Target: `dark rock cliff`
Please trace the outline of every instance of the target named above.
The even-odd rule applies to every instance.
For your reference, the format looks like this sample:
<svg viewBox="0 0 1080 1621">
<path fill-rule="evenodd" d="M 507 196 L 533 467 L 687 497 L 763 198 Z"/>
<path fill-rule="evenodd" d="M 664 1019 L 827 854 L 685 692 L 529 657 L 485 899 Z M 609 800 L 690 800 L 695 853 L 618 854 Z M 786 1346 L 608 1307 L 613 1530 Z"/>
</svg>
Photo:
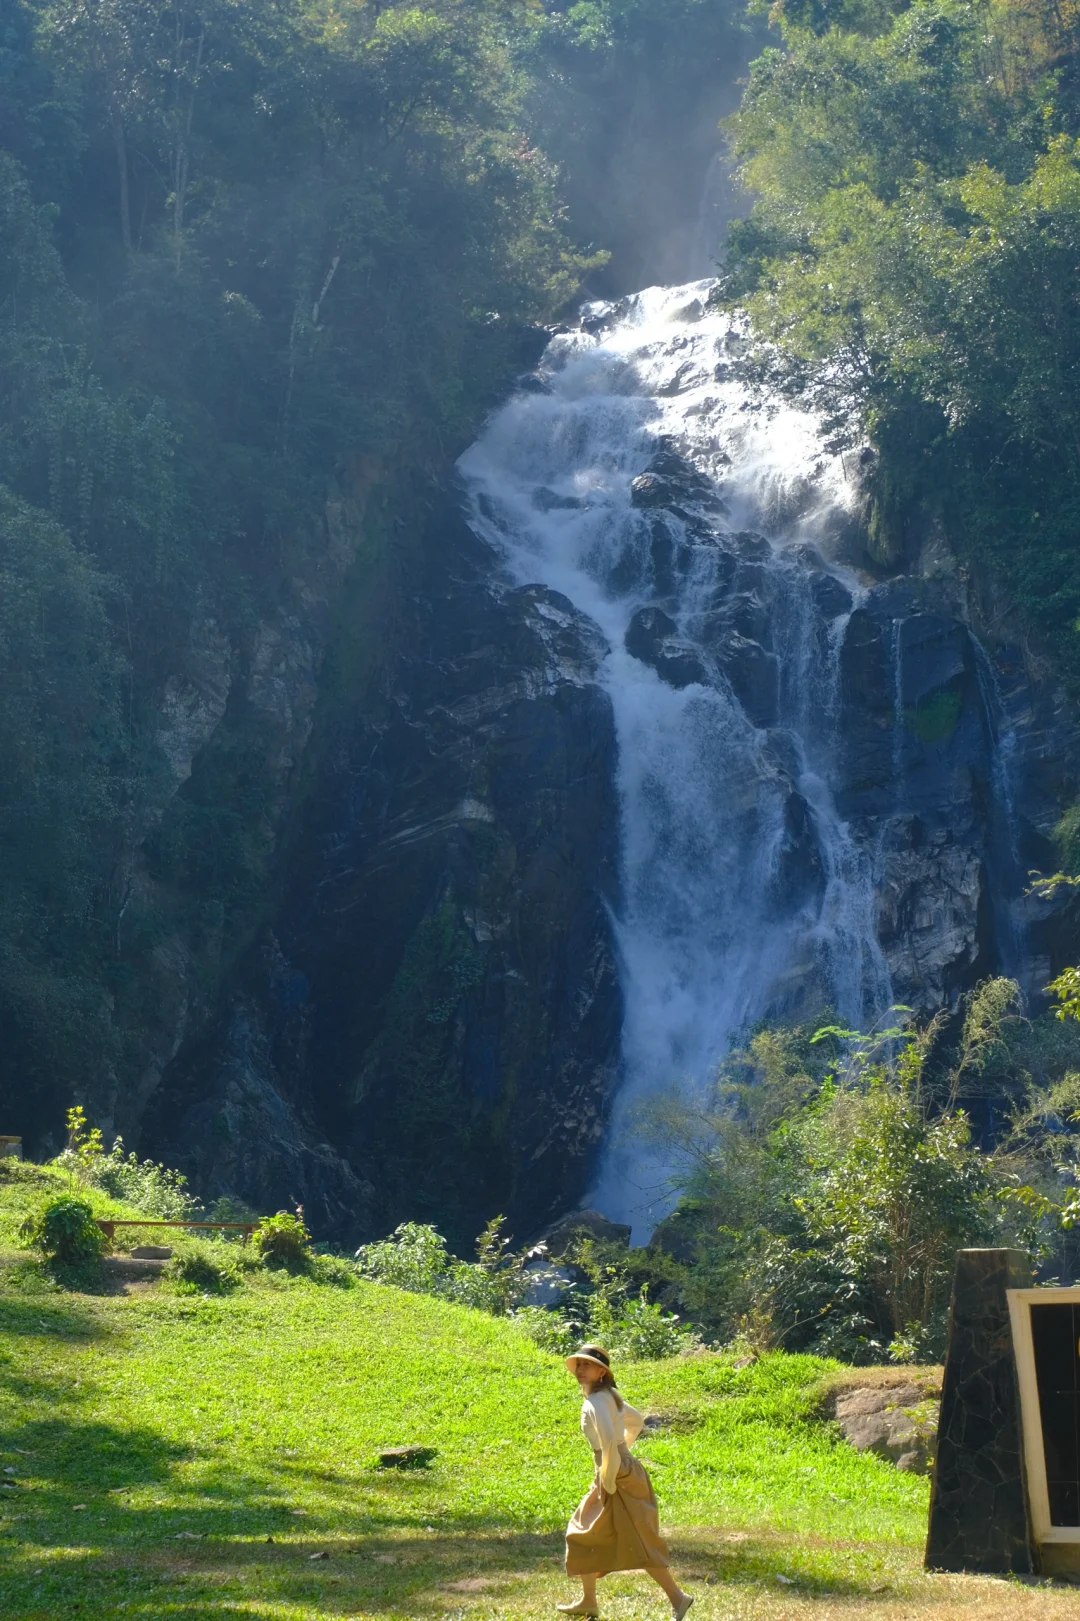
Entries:
<svg viewBox="0 0 1080 1621">
<path fill-rule="evenodd" d="M 618 906 L 614 740 L 608 700 L 594 679 L 606 649 L 593 624 L 551 590 L 491 585 L 492 564 L 447 494 L 430 516 L 399 634 L 400 649 L 365 708 L 337 712 L 293 842 L 280 900 L 200 1039 L 180 1048 L 149 1108 L 144 1141 L 184 1166 L 204 1194 L 234 1193 L 263 1208 L 300 1201 L 318 1231 L 352 1240 L 383 1232 L 402 1219 L 434 1219 L 464 1243 L 495 1210 L 508 1213 L 519 1231 L 533 1231 L 585 1195 L 617 1078 L 621 1008 L 609 913 Z M 842 651 L 843 813 L 880 841 L 879 936 L 898 999 L 924 1009 L 945 1003 L 990 970 L 1015 971 L 1035 993 L 1074 944 L 1058 909 L 1024 896 L 1023 872 L 1052 863 L 1048 835 L 1074 779 L 1079 744 L 1072 712 L 1053 682 L 1012 643 L 981 651 L 951 582 L 906 577 L 879 584 L 849 620 Z M 736 566 L 731 582 L 742 631 L 727 626 L 723 666 L 763 727 L 761 663 L 771 657 L 764 620 L 751 637 L 754 596 Z M 808 812 L 792 792 L 783 884 L 792 897 L 823 882 Z M 635 625 L 636 653 L 676 686 L 686 678 L 667 624 L 654 613 Z M 1002 803 L 994 727 L 1009 727 L 1015 803 Z M 821 583 L 822 627 L 838 604 Z M 897 726 L 896 668 L 903 668 L 902 726 Z M 902 804 L 892 787 L 900 763 Z"/>
<path fill-rule="evenodd" d="M 541 588 L 490 588 L 490 564 L 448 495 L 431 514 L 398 636 L 400 648 L 366 708 L 337 713 L 291 854 L 280 903 L 243 965 L 212 1032 L 175 1061 L 153 1107 L 150 1135 L 208 1192 L 236 1192 L 260 1207 L 300 1200 L 318 1230 L 353 1237 L 381 1232 L 405 1217 L 436 1219 L 466 1242 L 496 1209 L 527 1227 L 574 1204 L 585 1186 L 613 1087 L 621 1012 L 608 917 L 615 898 L 614 746 L 609 704 L 593 680 L 606 648 L 594 627 L 565 600 Z"/>
</svg>

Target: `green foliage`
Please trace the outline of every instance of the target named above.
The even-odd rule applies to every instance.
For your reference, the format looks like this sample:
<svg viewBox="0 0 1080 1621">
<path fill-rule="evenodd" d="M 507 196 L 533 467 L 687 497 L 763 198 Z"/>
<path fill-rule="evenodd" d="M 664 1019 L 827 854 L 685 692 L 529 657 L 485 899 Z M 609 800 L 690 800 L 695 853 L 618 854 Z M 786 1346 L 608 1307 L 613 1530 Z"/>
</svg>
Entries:
<svg viewBox="0 0 1080 1621">
<path fill-rule="evenodd" d="M 243 1282 L 243 1273 L 238 1261 L 237 1247 L 221 1242 L 186 1238 L 174 1246 L 174 1253 L 165 1266 L 164 1275 L 181 1293 L 215 1294 L 226 1293 L 238 1287 Z"/>
<path fill-rule="evenodd" d="M 52 1164 L 88 1186 L 96 1188 L 142 1213 L 160 1219 L 186 1220 L 201 1213 L 201 1203 L 186 1191 L 186 1179 L 180 1172 L 149 1160 L 140 1161 L 134 1152 L 125 1153 L 122 1138 L 116 1137 L 109 1152 L 105 1152 L 100 1129 L 89 1125 L 84 1108 L 79 1104 L 67 1112 L 67 1146 Z"/>
<path fill-rule="evenodd" d="M 365 1245 L 356 1251 L 356 1264 L 362 1276 L 413 1292 L 441 1296 L 495 1315 L 505 1315 L 517 1306 L 530 1287 L 528 1264 L 543 1253 L 542 1249 L 514 1251 L 504 1232 L 504 1218 L 498 1215 L 489 1222 L 476 1241 L 477 1260 L 471 1264 L 453 1257 L 444 1238 L 433 1226 L 414 1223 L 402 1223 L 389 1238 Z"/>
<path fill-rule="evenodd" d="M 75 1269 L 84 1268 L 100 1260 L 109 1248 L 108 1239 L 95 1220 L 90 1205 L 74 1197 L 62 1195 L 49 1200 L 26 1219 L 22 1229 L 23 1237 L 57 1267 Z"/>
<path fill-rule="evenodd" d="M 357 1272 L 354 1264 L 343 1256 L 327 1253 L 315 1253 L 311 1260 L 308 1273 L 313 1282 L 341 1289 L 353 1288 L 357 1280 Z"/>
<path fill-rule="evenodd" d="M 457 1260 L 435 1227 L 404 1223 L 387 1239 L 361 1247 L 355 1254 L 361 1276 L 413 1292 L 440 1296 L 498 1316 L 509 1315 L 539 1347 L 565 1355 L 584 1338 L 600 1339 L 616 1355 L 652 1359 L 673 1356 L 700 1347 L 700 1338 L 680 1327 L 678 1317 L 647 1298 L 646 1288 L 637 1284 L 622 1251 L 586 1238 L 568 1257 L 584 1283 L 569 1292 L 558 1307 L 546 1308 L 522 1304 L 535 1284 L 552 1280 L 552 1274 L 532 1263 L 544 1261 L 544 1246 L 514 1252 L 502 1231 L 504 1218 L 496 1217 L 478 1237 L 476 1263 Z"/>
<path fill-rule="evenodd" d="M 905 726 L 924 744 L 937 744 L 946 742 L 954 731 L 960 716 L 962 704 L 961 694 L 951 689 L 945 689 L 934 694 L 916 706 L 906 707 L 903 712 Z"/>
<path fill-rule="evenodd" d="M 389 1238 L 362 1246 L 356 1251 L 355 1258 L 359 1270 L 364 1277 L 415 1293 L 436 1295 L 442 1293 L 451 1264 L 451 1258 L 445 1241 L 433 1226 L 404 1222 Z"/>
<path fill-rule="evenodd" d="M 1080 1175 L 1080 1139 L 1062 1123 L 1073 1119 L 1078 1045 L 1058 1039 L 1052 1019 L 1035 1024 L 1021 1017 L 1015 983 L 994 978 L 968 993 L 959 1024 L 941 1016 L 923 1031 L 893 1029 L 865 1038 L 832 1026 L 809 1037 L 803 1032 L 763 1031 L 721 1071 L 711 1106 L 692 1110 L 673 1098 L 650 1121 L 686 1159 L 685 1194 L 679 1209 L 659 1230 L 652 1244 L 654 1286 L 707 1332 L 864 1361 L 925 1359 L 941 1355 L 955 1251 L 970 1244 L 1019 1243 L 1062 1274 L 1074 1269 L 1071 1211 Z M 975 1141 L 964 1105 L 993 1099 L 1000 1113 L 996 1144 L 991 1152 Z"/>
<path fill-rule="evenodd" d="M 1044 1 L 1021 9 L 1000 1 L 918 0 L 910 6 L 867 0 L 787 4 L 777 7 L 787 47 L 759 57 L 731 128 L 745 181 L 759 197 L 752 217 L 732 235 L 730 296 L 747 300 L 760 334 L 779 346 L 790 388 L 809 387 L 838 447 L 869 438 L 881 454 L 867 481 L 868 549 L 880 562 L 896 563 L 928 511 L 943 517 L 956 544 L 994 576 L 1076 677 L 1080 650 L 1073 627 L 1080 605 L 1071 547 L 1080 490 L 1080 303 L 1075 296 L 1080 220 L 1076 15 Z"/>
<path fill-rule="evenodd" d="M 613 1310 L 609 1302 L 597 1302 L 590 1314 L 589 1335 L 601 1335 L 612 1353 L 636 1359 L 656 1360 L 681 1354 L 697 1348 L 701 1340 L 679 1327 L 679 1316 L 664 1310 L 660 1303 L 649 1301 L 644 1290 L 638 1296 L 624 1301 Z"/>
<path fill-rule="evenodd" d="M 183 1174 L 162 1164 L 148 1160 L 139 1160 L 133 1150 L 125 1154 L 123 1140 L 117 1136 L 109 1153 L 96 1155 L 80 1164 L 79 1173 L 85 1181 L 147 1215 L 160 1219 L 186 1220 L 199 1215 L 202 1207 L 199 1201 L 186 1191 L 186 1179 Z M 66 1156 L 61 1156 L 56 1163 L 63 1167 Z"/>
<path fill-rule="evenodd" d="M 1058 852 L 1063 872 L 1067 876 L 1076 877 L 1080 871 L 1080 806 L 1072 805 L 1064 811 L 1054 829 L 1052 837 Z"/>
<path fill-rule="evenodd" d="M 634 1256 L 623 1246 L 585 1236 L 572 1245 L 567 1257 L 584 1279 L 584 1285 L 573 1298 L 571 1307 L 581 1318 L 581 1338 L 596 1340 L 606 1346 L 612 1354 L 646 1358 L 670 1357 L 700 1348 L 702 1341 L 697 1334 L 679 1326 L 679 1316 L 647 1297 L 653 1278 L 643 1283 L 635 1274 Z"/>
<path fill-rule="evenodd" d="M 1069 967 L 1064 970 L 1046 987 L 1056 999 L 1057 1005 L 1055 1010 L 1058 1020 L 1080 1020 L 1080 969 Z"/>
<path fill-rule="evenodd" d="M 513 1322 L 542 1350 L 566 1358 L 585 1338 L 580 1323 L 566 1316 L 563 1312 L 540 1306 L 526 1306 L 520 1307 L 511 1314 Z"/>
<path fill-rule="evenodd" d="M 252 1249 L 266 1265 L 296 1272 L 308 1271 L 312 1262 L 311 1236 L 305 1225 L 301 1214 L 280 1211 L 275 1214 L 261 1218 L 251 1238 Z"/>
<path fill-rule="evenodd" d="M 135 1083 L 158 990 L 148 936 L 207 928 L 213 962 L 233 960 L 259 921 L 280 806 L 281 722 L 248 699 L 261 622 L 287 606 L 306 568 L 325 557 L 327 493 L 354 488 L 357 469 L 443 460 L 486 410 L 493 387 L 519 366 L 522 326 L 551 317 L 603 256 L 578 250 L 567 233 L 557 173 L 542 144 L 563 81 L 549 48 L 562 23 L 529 0 L 350 1 L 339 11 L 292 0 L 259 8 L 223 1 L 11 0 L 0 23 L 0 761 L 0 981 L 14 1129 L 51 1134 L 73 1096 L 100 1102 Z M 230 708 L 181 781 L 162 747 L 162 721 L 197 642 L 212 635 Z M 427 1009 L 437 1042 L 467 985 L 451 979 Z M 134 896 L 131 875 L 146 858 L 154 889 Z"/>
</svg>

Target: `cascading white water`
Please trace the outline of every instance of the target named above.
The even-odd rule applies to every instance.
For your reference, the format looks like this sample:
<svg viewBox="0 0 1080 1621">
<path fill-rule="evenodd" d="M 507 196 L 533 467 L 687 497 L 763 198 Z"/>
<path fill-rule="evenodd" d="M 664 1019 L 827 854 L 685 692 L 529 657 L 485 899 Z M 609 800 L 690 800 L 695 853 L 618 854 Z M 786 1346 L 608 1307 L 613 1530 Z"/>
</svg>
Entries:
<svg viewBox="0 0 1080 1621">
<path fill-rule="evenodd" d="M 848 492 L 841 463 L 823 454 L 815 420 L 784 405 L 766 412 L 737 374 L 743 341 L 738 321 L 708 308 L 709 282 L 677 289 L 649 289 L 612 310 L 586 312 L 585 329 L 555 338 L 543 359 L 538 381 L 499 410 L 459 465 L 470 492 L 473 526 L 496 547 L 514 584 L 539 583 L 562 593 L 601 628 L 611 649 L 599 674 L 613 705 L 618 749 L 622 899 L 614 922 L 624 992 L 623 1079 L 596 1197 L 607 1214 L 634 1222 L 639 1237 L 670 1204 L 669 1165 L 626 1128 L 641 1103 L 673 1083 L 700 1083 L 749 1024 L 810 994 L 863 1027 L 889 1007 L 891 982 L 874 930 L 872 853 L 837 812 L 831 785 L 844 626 L 861 593 L 853 576 L 816 554 L 843 520 Z"/>
</svg>

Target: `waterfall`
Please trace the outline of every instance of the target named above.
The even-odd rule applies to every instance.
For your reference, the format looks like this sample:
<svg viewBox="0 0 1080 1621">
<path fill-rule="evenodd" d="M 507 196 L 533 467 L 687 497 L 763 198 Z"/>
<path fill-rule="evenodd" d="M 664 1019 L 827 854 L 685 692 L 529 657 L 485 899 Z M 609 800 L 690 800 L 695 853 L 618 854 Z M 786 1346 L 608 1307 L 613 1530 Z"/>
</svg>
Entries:
<svg viewBox="0 0 1080 1621">
<path fill-rule="evenodd" d="M 741 322 L 708 307 L 711 282 L 675 289 L 650 289 L 613 307 L 586 307 L 582 330 L 554 338 L 534 379 L 497 412 L 461 462 L 473 527 L 495 547 L 513 584 L 540 583 L 563 594 L 600 627 L 610 648 L 600 674 L 613 706 L 618 747 L 622 899 L 614 921 L 624 996 L 623 1078 L 596 1195 L 605 1211 L 644 1232 L 670 1204 L 669 1165 L 628 1129 L 640 1105 L 674 1083 L 702 1084 L 737 1037 L 766 1014 L 813 1005 L 865 1027 L 888 1008 L 890 975 L 875 936 L 873 852 L 837 811 L 831 784 L 842 634 L 861 589 L 849 572 L 824 560 L 817 549 L 846 520 L 847 487 L 841 462 L 823 453 L 815 419 L 784 404 L 766 411 L 740 378 Z"/>
</svg>

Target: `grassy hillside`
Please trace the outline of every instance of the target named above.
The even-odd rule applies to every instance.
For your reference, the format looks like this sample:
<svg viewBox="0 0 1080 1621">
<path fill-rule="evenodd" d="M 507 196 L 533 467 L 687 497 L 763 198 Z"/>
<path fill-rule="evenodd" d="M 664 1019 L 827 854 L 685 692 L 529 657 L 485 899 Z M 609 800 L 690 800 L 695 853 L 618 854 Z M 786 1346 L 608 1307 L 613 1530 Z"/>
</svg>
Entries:
<svg viewBox="0 0 1080 1621">
<path fill-rule="evenodd" d="M 15 1222 L 33 1186 L 0 1182 L 0 1360 L 2 1447 L 0 1616 L 21 1618 L 166 1616 L 311 1621 L 347 1616 L 528 1616 L 546 1614 L 569 1590 L 558 1569 L 562 1525 L 590 1475 L 572 1386 L 559 1360 L 540 1351 L 508 1321 L 370 1283 L 328 1284 L 266 1272 L 226 1298 L 179 1294 L 162 1282 L 95 1294 L 61 1291 L 14 1244 Z M 979 1616 L 1077 1614 L 1077 1598 L 999 1583 L 924 1578 L 919 1569 L 928 1483 L 849 1449 L 817 1416 L 818 1392 L 831 1367 L 819 1359 L 773 1354 L 746 1368 L 723 1353 L 622 1368 L 627 1395 L 668 1422 L 638 1446 L 653 1472 L 680 1566 L 698 1589 L 701 1617 L 838 1615 L 950 1617 L 977 1603 Z M 664 1616 L 664 1600 L 638 1576 L 610 1580 L 605 1614 Z M 418 1441 L 438 1449 L 430 1468 L 404 1472 L 377 1469 L 379 1446 Z"/>
</svg>

